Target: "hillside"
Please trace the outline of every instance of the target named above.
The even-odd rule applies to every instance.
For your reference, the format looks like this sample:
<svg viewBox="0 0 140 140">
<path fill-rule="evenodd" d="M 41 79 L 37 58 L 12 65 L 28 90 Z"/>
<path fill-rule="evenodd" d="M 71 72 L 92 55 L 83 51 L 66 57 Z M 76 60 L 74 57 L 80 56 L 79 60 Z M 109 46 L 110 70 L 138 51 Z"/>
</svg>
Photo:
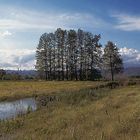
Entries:
<svg viewBox="0 0 140 140">
<path fill-rule="evenodd" d="M 127 67 L 126 69 L 125 67 L 124 73 L 129 76 L 140 76 L 140 67 Z"/>
</svg>

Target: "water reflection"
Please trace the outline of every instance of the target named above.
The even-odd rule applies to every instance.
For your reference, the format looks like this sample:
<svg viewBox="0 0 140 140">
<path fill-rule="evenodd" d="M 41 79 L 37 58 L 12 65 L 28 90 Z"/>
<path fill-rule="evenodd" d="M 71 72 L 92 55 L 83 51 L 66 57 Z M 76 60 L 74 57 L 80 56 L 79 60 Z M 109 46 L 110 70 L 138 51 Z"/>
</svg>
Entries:
<svg viewBox="0 0 140 140">
<path fill-rule="evenodd" d="M 24 114 L 28 111 L 30 110 L 35 111 L 37 109 L 37 105 L 35 99 L 33 98 L 25 98 L 27 99 L 23 99 L 10 102 L 1 102 L 0 105 L 0 120 L 8 119 L 16 117 L 17 115 L 22 113 L 23 114 Z"/>
</svg>

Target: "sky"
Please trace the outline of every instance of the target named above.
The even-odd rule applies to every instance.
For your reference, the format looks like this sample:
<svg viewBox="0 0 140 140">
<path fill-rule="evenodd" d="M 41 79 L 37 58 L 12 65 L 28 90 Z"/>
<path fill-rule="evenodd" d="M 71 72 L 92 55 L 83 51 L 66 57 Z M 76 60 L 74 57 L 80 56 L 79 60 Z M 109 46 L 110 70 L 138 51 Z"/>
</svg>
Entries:
<svg viewBox="0 0 140 140">
<path fill-rule="evenodd" d="M 0 0 L 0 68 L 9 69 L 34 69 L 35 61 L 35 52 L 41 35 L 46 32 L 54 32 L 57 28 L 70 29 L 76 29 L 80 28 L 86 31 L 92 32 L 94 34 L 101 34 L 101 43 L 104 47 L 107 41 L 112 41 L 117 44 L 124 59 L 125 66 L 140 66 L 140 7 L 140 0 L 92 0 Z"/>
</svg>

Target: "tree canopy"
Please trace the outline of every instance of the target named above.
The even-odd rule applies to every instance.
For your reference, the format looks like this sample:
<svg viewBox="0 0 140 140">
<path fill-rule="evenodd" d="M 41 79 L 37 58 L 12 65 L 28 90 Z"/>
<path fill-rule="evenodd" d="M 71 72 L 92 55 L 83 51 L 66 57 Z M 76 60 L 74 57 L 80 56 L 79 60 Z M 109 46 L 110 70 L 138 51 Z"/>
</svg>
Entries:
<svg viewBox="0 0 140 140">
<path fill-rule="evenodd" d="M 41 77 L 46 79 L 47 80 L 91 80 L 95 79 L 96 76 L 93 75 L 97 72 L 95 72 L 95 69 L 99 67 L 101 60 L 101 45 L 99 41 L 101 37 L 100 35 L 94 35 L 90 32 L 86 32 L 80 29 L 76 31 L 74 30 L 63 30 L 59 28 L 53 33 L 48 33 L 43 34 L 40 38 L 39 44 L 37 48 L 36 55 L 36 60 L 37 58 L 36 64 L 36 68 L 40 74 Z"/>
<path fill-rule="evenodd" d="M 101 36 L 99 35 L 93 35 L 92 33 L 84 31 L 80 29 L 76 30 L 64 30 L 60 28 L 58 28 L 55 32 L 51 33 L 44 33 L 40 38 L 38 46 L 36 52 L 36 68 L 38 72 L 40 77 L 47 80 L 95 80 L 101 77 L 101 68 L 111 73 L 111 79 L 114 80 L 114 74 L 121 72 L 122 72 L 123 68 L 123 62 L 117 47 L 113 42 L 109 41 L 106 45 L 104 49 L 104 54 L 102 51 L 102 46 L 100 43 Z"/>
</svg>

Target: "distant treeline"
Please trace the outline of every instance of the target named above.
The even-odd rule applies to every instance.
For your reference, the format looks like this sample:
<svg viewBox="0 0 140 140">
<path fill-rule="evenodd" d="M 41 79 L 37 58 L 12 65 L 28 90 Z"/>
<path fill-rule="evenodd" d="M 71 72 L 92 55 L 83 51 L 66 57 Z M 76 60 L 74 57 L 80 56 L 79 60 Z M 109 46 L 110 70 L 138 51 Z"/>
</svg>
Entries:
<svg viewBox="0 0 140 140">
<path fill-rule="evenodd" d="M 111 74 L 112 78 L 113 81 L 114 79 L 114 73 L 120 72 L 123 67 L 122 59 L 121 59 L 119 54 L 118 49 L 115 44 L 109 41 L 105 47 L 104 51 L 104 55 L 102 51 L 102 46 L 99 42 L 102 36 L 98 35 L 94 35 L 90 32 L 86 32 L 80 29 L 77 30 L 79 31 L 71 30 L 64 30 L 60 28 L 59 28 L 53 33 L 44 33 L 40 38 L 36 53 L 36 68 L 40 77 L 40 78 L 48 80 L 93 80 L 97 79 L 101 77 L 101 70 L 102 68 L 108 71 L 109 70 Z"/>
<path fill-rule="evenodd" d="M 30 74 L 26 73 L 28 74 L 25 73 L 24 75 L 24 71 L 18 71 L 14 70 L 16 71 L 12 70 L 9 72 L 9 70 L 0 69 L 0 80 L 30 80 L 37 79 L 37 77 L 35 73 L 35 71 L 28 71 L 29 73 Z"/>
</svg>

